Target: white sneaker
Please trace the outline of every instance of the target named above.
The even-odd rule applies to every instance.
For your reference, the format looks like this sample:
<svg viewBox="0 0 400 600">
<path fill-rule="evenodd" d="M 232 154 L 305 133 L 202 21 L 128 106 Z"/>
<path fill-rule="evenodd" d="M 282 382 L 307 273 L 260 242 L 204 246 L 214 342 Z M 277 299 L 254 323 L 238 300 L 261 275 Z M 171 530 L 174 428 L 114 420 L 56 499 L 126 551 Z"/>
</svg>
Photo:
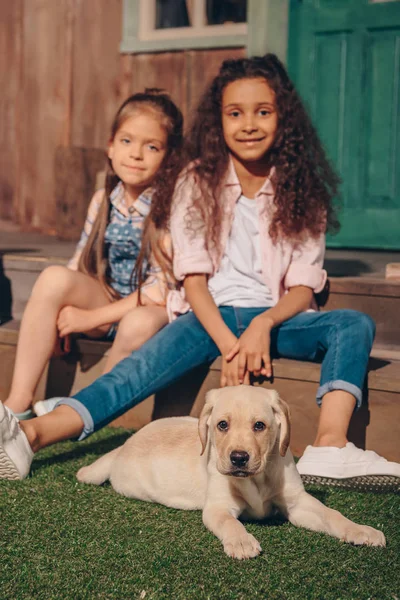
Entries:
<svg viewBox="0 0 400 600">
<path fill-rule="evenodd" d="M 18 424 L 18 420 L 7 407 L 0 403 L 0 479 L 18 480 L 23 479 L 28 475 L 34 454 L 26 436 Z"/>
<path fill-rule="evenodd" d="M 306 450 L 296 465 L 304 483 L 313 483 L 337 486 L 350 489 L 375 490 L 389 489 L 395 491 L 400 491 L 400 464 L 388 461 L 372 451 L 359 449 L 349 441 L 344 448 L 307 446 Z"/>
<path fill-rule="evenodd" d="M 56 405 L 61 399 L 62 398 L 57 398 L 46 399 L 48 400 L 39 401 L 34 404 L 33 404 L 32 408 L 35 415 L 39 417 L 49 413 L 49 412 L 53 411 Z"/>
</svg>

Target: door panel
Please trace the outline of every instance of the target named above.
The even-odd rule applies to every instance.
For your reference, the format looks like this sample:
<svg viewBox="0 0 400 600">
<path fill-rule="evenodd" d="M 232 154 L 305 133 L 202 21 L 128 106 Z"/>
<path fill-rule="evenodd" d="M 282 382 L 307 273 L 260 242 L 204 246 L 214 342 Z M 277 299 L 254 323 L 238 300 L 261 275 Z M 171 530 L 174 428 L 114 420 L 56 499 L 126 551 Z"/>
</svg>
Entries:
<svg viewBox="0 0 400 600">
<path fill-rule="evenodd" d="M 289 70 L 312 116 L 327 151 L 343 180 L 342 191 L 341 230 L 338 235 L 328 239 L 328 245 L 339 247 L 385 248 L 400 249 L 400 1 L 372 3 L 364 0 L 292 0 L 289 43 Z"/>
<path fill-rule="evenodd" d="M 394 209 L 400 192 L 396 178 L 396 166 L 399 170 L 400 161 L 398 143 L 399 91 L 399 62 L 400 38 L 399 31 L 378 31 L 369 33 L 367 45 L 365 98 L 366 102 L 366 135 L 365 146 L 366 150 L 364 158 L 366 166 L 365 184 L 368 201 L 368 206 L 385 209 Z"/>
</svg>

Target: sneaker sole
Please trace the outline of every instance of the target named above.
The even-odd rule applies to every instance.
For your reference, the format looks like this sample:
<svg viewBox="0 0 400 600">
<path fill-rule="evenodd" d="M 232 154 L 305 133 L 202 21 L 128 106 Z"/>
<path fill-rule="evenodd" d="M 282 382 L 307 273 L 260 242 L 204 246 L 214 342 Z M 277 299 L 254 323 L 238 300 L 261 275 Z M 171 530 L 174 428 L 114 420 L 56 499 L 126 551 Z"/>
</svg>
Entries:
<svg viewBox="0 0 400 600">
<path fill-rule="evenodd" d="M 354 490 L 368 492 L 391 492 L 400 493 L 400 481 L 398 477 L 386 475 L 378 475 L 360 476 L 341 479 L 336 479 L 327 477 L 308 475 L 301 475 L 303 483 L 307 485 L 319 485 L 333 487 L 348 490 Z"/>
<path fill-rule="evenodd" d="M 22 478 L 19 472 L 9 457 L 5 452 L 3 448 L 0 447 L 0 479 L 15 480 L 21 480 Z"/>
</svg>

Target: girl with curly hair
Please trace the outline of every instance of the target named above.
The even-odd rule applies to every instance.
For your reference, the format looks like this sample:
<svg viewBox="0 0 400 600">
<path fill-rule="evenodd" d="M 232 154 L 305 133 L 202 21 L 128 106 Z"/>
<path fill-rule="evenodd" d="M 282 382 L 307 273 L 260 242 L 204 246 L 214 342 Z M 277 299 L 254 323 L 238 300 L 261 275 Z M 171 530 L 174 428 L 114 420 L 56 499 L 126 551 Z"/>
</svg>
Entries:
<svg viewBox="0 0 400 600">
<path fill-rule="evenodd" d="M 5 403 L 20 420 L 43 414 L 51 408 L 52 403 L 37 402 L 30 408 L 38 382 L 56 344 L 67 352 L 71 333 L 82 333 L 91 338 L 104 338 L 113 341 L 105 366 L 106 372 L 146 341 L 168 322 L 165 304 L 168 291 L 168 283 L 173 284 L 170 259 L 166 255 L 168 240 L 164 235 L 169 217 L 171 196 L 180 165 L 183 117 L 180 111 L 166 93 L 157 89 L 147 89 L 128 98 L 117 111 L 112 124 L 108 146 L 108 169 L 104 188 L 95 193 L 90 203 L 86 220 L 77 248 L 67 267 L 54 265 L 45 269 L 36 282 L 21 323 L 14 373 L 10 393 Z"/>
<path fill-rule="evenodd" d="M 316 439 L 298 463 L 300 473 L 306 478 L 339 481 L 345 479 L 361 483 L 373 476 L 374 484 L 399 486 L 400 465 L 385 460 L 373 452 L 365 452 L 347 441 L 347 431 L 352 413 L 362 403 L 362 391 L 375 329 L 373 321 L 364 314 L 349 310 L 317 312 L 314 295 L 324 288 L 326 276 L 323 266 L 326 229 L 337 227 L 332 201 L 337 192 L 338 180 L 328 162 L 314 129 L 284 68 L 276 56 L 269 54 L 264 57 L 226 61 L 201 100 L 188 135 L 188 165 L 176 184 L 171 215 L 174 275 L 182 287 L 168 294 L 168 307 L 171 323 L 109 373 L 71 398 L 63 398 L 52 413 L 17 427 L 8 414 L 4 413 L 0 434 L 3 438 L 0 477 L 23 478 L 28 472 L 34 451 L 59 440 L 74 437 L 84 438 L 150 395 L 164 388 L 199 365 L 210 363 L 218 356 L 222 356 L 221 386 L 248 384 L 251 376 L 273 377 L 271 357 L 284 357 L 322 362 L 317 401 L 322 407 Z M 228 415 L 223 427 L 230 427 Z"/>
</svg>

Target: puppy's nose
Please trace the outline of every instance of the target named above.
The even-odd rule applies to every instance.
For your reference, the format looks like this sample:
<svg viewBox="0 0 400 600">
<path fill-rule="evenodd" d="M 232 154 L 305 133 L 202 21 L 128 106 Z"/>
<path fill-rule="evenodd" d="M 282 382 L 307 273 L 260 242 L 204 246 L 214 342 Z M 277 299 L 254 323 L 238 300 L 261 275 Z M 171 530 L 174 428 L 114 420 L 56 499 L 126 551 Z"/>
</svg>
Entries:
<svg viewBox="0 0 400 600">
<path fill-rule="evenodd" d="M 232 451 L 230 455 L 230 459 L 232 464 L 236 467 L 245 467 L 248 462 L 250 457 L 248 453 L 245 451 Z"/>
</svg>

